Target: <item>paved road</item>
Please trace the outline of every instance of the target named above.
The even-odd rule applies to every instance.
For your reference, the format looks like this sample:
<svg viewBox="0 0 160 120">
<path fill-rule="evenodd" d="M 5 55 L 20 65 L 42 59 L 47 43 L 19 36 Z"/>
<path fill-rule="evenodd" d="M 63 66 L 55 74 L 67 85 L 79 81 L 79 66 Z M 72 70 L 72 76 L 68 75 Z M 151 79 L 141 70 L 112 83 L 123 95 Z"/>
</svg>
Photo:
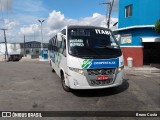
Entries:
<svg viewBox="0 0 160 120">
<path fill-rule="evenodd" d="M 133 73 L 126 71 L 127 76 L 128 80 L 123 85 L 116 88 L 112 88 L 99 90 L 85 90 L 78 91 L 78 90 L 67 93 L 62 89 L 60 79 L 56 74 L 51 72 L 51 69 L 48 63 L 38 63 L 16 62 L 0 62 L 0 111 L 61 111 L 160 111 L 160 78 L 160 74 Z M 100 119 L 106 119 L 104 118 L 86 118 L 95 120 Z M 72 119 L 76 120 L 76 118 L 68 118 L 69 120 Z M 119 120 L 123 120 L 125 118 L 118 118 Z M 49 120 L 52 118 L 46 118 L 48 119 L 43 118 L 43 119 Z M 83 119 L 82 117 L 77 119 Z M 136 119 L 135 117 L 131 119 Z"/>
</svg>

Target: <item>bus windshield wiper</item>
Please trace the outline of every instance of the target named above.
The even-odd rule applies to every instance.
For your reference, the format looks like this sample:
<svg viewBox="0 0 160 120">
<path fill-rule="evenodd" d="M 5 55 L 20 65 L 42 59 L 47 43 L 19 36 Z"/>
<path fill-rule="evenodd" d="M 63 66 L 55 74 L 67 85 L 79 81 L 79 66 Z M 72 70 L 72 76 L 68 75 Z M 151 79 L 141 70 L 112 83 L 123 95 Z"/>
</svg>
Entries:
<svg viewBox="0 0 160 120">
<path fill-rule="evenodd" d="M 118 50 L 119 48 L 118 46 L 114 46 L 114 47 L 113 46 L 104 46 L 104 48 L 106 48 L 106 49 L 110 49 L 110 50 Z M 117 47 L 115 48 L 115 47 Z"/>
</svg>

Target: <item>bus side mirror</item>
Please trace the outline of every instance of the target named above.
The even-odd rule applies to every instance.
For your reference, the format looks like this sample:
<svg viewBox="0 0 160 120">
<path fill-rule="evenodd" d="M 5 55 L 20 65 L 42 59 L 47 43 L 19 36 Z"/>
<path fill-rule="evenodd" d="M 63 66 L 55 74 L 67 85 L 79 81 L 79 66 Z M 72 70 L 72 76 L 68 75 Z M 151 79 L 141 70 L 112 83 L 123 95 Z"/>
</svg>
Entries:
<svg viewBox="0 0 160 120">
<path fill-rule="evenodd" d="M 121 35 L 119 34 L 117 35 L 115 35 L 116 40 L 119 41 L 121 40 Z"/>
<path fill-rule="evenodd" d="M 57 33 L 57 37 L 58 41 L 62 41 L 62 34 L 61 33 Z"/>
</svg>

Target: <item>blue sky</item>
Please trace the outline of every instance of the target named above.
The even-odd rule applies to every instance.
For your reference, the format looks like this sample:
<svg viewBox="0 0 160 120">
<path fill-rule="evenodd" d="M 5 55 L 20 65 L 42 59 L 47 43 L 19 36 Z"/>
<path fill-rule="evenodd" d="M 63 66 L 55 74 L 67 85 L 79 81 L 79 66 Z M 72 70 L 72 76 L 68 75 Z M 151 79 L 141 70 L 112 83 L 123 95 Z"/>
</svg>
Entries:
<svg viewBox="0 0 160 120">
<path fill-rule="evenodd" d="M 46 7 L 47 8 L 52 11 L 54 9 L 60 11 L 65 14 L 66 17 L 73 18 L 80 18 L 90 16 L 94 13 L 96 12 L 101 14 L 105 14 L 105 6 L 103 5 L 101 5 L 98 3 L 105 2 L 104 0 L 45 0 L 47 1 L 43 1 L 43 2 Z"/>
<path fill-rule="evenodd" d="M 32 41 L 34 35 L 34 40 L 40 41 L 39 31 L 40 26 L 37 20 L 40 19 L 45 19 L 45 21 L 43 25 L 44 32 L 44 36 L 46 40 L 50 38 L 54 34 L 63 27 L 70 24 L 89 25 L 105 26 L 105 21 L 106 7 L 105 5 L 101 5 L 98 3 L 109 1 L 111 0 L 0 0 L 0 28 L 4 27 L 8 27 L 7 33 L 7 37 L 9 42 L 21 42 L 22 36 L 25 34 L 28 39 L 28 41 Z M 116 20 L 117 22 L 118 12 L 118 0 L 115 0 L 114 8 L 112 14 L 112 20 L 113 24 Z M 0 32 L 0 42 L 3 41 L 3 35 L 1 31 Z"/>
</svg>

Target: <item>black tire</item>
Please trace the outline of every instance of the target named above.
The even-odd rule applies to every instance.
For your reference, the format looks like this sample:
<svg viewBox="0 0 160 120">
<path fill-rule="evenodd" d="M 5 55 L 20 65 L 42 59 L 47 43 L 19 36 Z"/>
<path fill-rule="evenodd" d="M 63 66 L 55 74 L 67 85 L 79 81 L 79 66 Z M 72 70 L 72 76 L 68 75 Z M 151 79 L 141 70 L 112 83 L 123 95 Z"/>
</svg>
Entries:
<svg viewBox="0 0 160 120">
<path fill-rule="evenodd" d="M 54 74 L 55 71 L 52 67 L 52 71 Z"/>
<path fill-rule="evenodd" d="M 67 92 L 70 92 L 71 90 L 67 85 L 66 87 L 64 75 L 65 74 L 61 73 L 61 81 L 63 89 Z"/>
</svg>

